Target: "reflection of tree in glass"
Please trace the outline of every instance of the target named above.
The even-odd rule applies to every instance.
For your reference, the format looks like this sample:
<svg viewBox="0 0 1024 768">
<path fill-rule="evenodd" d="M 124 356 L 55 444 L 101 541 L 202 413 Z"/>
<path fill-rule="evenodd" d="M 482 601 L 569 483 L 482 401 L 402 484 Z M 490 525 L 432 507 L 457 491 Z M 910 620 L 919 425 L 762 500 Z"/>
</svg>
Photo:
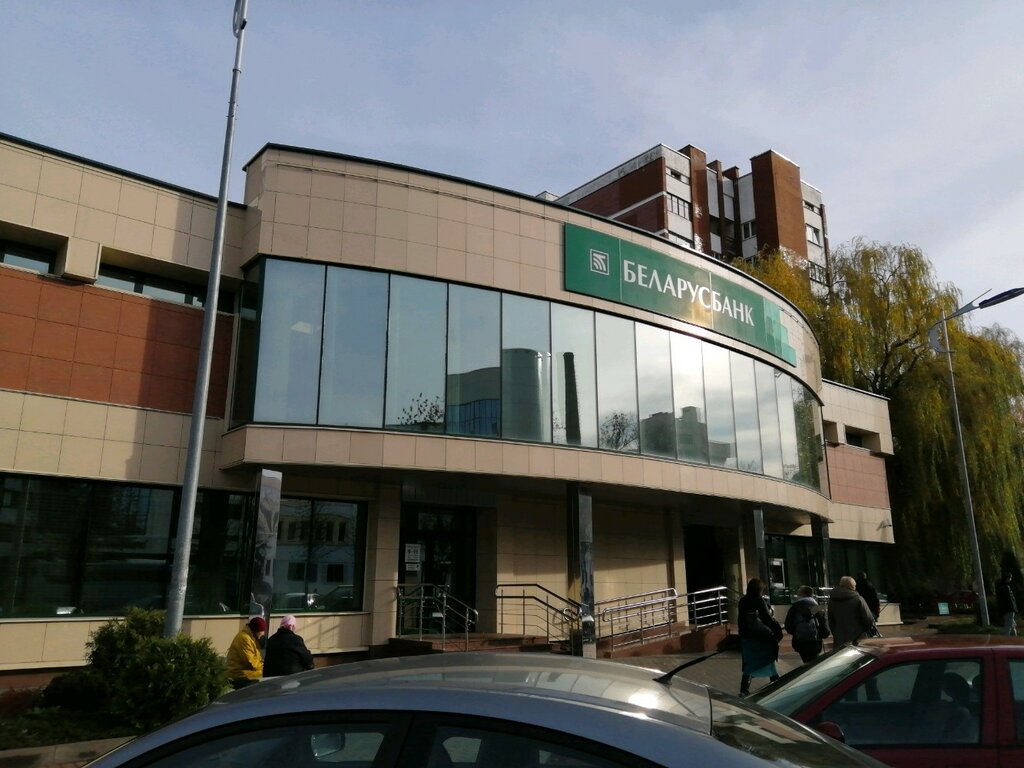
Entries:
<svg viewBox="0 0 1024 768">
<path fill-rule="evenodd" d="M 425 431 L 432 431 L 432 427 L 438 427 L 444 423 L 445 413 L 440 397 L 436 395 L 430 399 L 421 392 L 412 398 L 411 403 L 400 412 L 397 423 L 403 426 L 415 426 Z"/>
<path fill-rule="evenodd" d="M 620 411 L 615 411 L 608 415 L 601 423 L 599 437 L 600 447 L 613 450 L 636 450 L 638 438 L 638 421 L 636 415 Z"/>
</svg>

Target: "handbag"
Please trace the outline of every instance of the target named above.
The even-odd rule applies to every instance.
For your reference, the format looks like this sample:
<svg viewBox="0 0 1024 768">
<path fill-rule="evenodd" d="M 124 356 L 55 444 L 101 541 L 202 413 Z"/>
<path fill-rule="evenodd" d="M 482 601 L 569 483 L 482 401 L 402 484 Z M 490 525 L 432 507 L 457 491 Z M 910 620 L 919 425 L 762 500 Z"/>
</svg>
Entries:
<svg viewBox="0 0 1024 768">
<path fill-rule="evenodd" d="M 744 613 L 746 634 L 753 638 L 767 640 L 775 640 L 775 634 L 770 627 L 765 624 L 761 619 L 760 614 L 756 611 Z"/>
</svg>

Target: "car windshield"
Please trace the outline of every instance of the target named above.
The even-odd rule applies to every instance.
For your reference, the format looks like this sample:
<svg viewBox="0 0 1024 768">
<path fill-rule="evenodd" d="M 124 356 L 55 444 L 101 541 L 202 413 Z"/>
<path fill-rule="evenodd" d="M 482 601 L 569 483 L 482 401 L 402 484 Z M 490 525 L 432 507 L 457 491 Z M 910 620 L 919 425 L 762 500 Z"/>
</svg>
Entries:
<svg viewBox="0 0 1024 768">
<path fill-rule="evenodd" d="M 854 646 L 849 646 L 822 657 L 817 662 L 799 668 L 754 694 L 750 700 L 760 705 L 789 716 L 801 709 L 804 705 L 862 667 L 872 662 L 875 657 Z"/>
<path fill-rule="evenodd" d="M 836 767 L 875 765 L 873 760 L 778 714 L 711 689 L 712 711 L 712 735 L 721 742 L 775 764 L 787 766 Z"/>
</svg>

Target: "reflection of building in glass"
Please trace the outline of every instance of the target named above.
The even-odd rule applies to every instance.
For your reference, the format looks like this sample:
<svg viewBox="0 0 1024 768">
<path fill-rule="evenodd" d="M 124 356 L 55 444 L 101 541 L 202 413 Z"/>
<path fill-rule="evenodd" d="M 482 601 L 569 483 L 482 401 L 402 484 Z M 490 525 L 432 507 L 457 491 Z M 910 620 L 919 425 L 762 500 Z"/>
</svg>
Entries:
<svg viewBox="0 0 1024 768">
<path fill-rule="evenodd" d="M 680 458 L 693 460 L 706 461 L 708 456 L 708 432 L 702 409 L 695 406 L 686 406 L 681 408 L 676 423 L 676 440 Z"/>
<path fill-rule="evenodd" d="M 496 366 L 455 374 L 447 374 L 447 389 L 448 401 L 445 408 L 445 420 L 448 431 L 455 434 L 497 437 L 500 433 L 501 402 L 498 394 L 500 390 L 500 371 Z"/>
<path fill-rule="evenodd" d="M 512 348 L 502 350 L 502 435 L 509 439 L 545 439 L 544 435 L 550 435 L 550 352 L 530 349 Z"/>
</svg>

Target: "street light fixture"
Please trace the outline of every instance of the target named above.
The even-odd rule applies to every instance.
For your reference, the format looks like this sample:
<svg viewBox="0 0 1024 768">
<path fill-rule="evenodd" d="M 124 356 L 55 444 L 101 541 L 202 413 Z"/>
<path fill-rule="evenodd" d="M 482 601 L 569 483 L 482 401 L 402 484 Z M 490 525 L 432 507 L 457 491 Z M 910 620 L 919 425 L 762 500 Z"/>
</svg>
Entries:
<svg viewBox="0 0 1024 768">
<path fill-rule="evenodd" d="M 966 513 L 976 589 L 980 602 L 980 616 L 983 627 L 990 624 L 982 564 L 975 522 L 975 518 L 956 392 L 951 350 L 948 338 L 947 321 L 956 317 L 964 315 L 976 309 L 985 308 L 1010 300 L 1024 294 L 1024 286 L 1002 292 L 990 298 L 979 302 L 980 296 L 939 321 L 929 329 L 929 343 L 934 350 L 947 356 L 952 404 L 959 452 L 961 480 Z M 944 346 L 939 342 L 938 333 L 940 324 L 942 329 Z"/>
</svg>

